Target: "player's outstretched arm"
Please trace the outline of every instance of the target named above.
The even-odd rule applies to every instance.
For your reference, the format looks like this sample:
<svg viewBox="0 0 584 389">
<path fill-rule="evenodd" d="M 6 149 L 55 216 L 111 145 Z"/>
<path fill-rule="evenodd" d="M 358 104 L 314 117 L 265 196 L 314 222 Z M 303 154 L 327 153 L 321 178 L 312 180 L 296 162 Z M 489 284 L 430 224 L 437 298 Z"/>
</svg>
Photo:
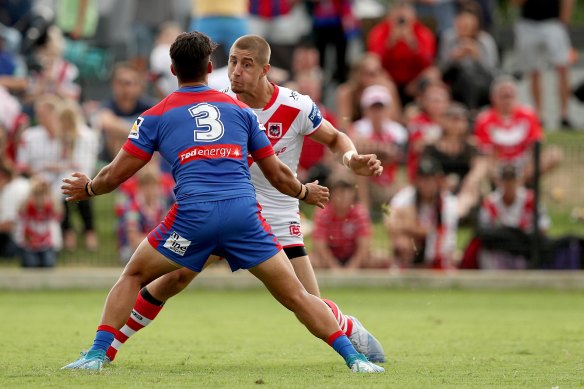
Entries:
<svg viewBox="0 0 584 389">
<path fill-rule="evenodd" d="M 258 165 L 269 182 L 280 192 L 287 195 L 301 200 L 309 204 L 324 208 L 325 204 L 329 201 L 329 192 L 328 188 L 318 185 L 318 181 L 304 185 L 297 179 L 287 165 L 280 161 L 275 155 L 260 159 L 255 161 Z"/>
<path fill-rule="evenodd" d="M 95 178 L 92 180 L 85 174 L 77 172 L 73 173 L 70 178 L 64 178 L 61 188 L 62 192 L 66 197 L 66 201 L 81 201 L 97 195 L 108 193 L 112 191 L 143 167 L 149 161 L 135 157 L 122 149 L 117 155 L 111 163 L 102 168 Z"/>
<path fill-rule="evenodd" d="M 358 153 L 351 139 L 345 134 L 338 130 L 328 121 L 323 119 L 322 123 L 318 130 L 309 136 L 314 140 L 326 146 L 338 156 L 341 163 L 352 170 L 355 174 L 365 176 L 379 176 L 383 173 L 383 168 L 380 161 L 375 154 L 358 154 Z"/>
</svg>

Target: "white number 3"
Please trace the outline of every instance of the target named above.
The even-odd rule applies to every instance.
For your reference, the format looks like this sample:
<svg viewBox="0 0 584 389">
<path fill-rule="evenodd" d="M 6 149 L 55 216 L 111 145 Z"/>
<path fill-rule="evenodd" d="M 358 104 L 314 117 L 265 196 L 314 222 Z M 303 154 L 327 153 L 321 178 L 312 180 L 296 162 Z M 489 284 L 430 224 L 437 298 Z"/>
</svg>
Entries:
<svg viewBox="0 0 584 389">
<path fill-rule="evenodd" d="M 194 140 L 202 142 L 210 142 L 218 140 L 224 135 L 224 126 L 220 118 L 220 113 L 217 107 L 206 103 L 202 103 L 189 108 L 189 112 L 193 118 L 195 118 L 197 128 L 194 131 Z"/>
</svg>

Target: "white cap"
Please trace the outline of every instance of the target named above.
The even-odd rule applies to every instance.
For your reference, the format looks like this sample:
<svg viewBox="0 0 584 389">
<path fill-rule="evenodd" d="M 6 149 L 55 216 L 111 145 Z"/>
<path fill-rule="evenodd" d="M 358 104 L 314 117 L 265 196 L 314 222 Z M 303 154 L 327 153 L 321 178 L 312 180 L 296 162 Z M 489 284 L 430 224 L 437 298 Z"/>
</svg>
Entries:
<svg viewBox="0 0 584 389">
<path fill-rule="evenodd" d="M 364 89 L 361 99 L 361 104 L 362 108 L 366 108 L 370 107 L 375 104 L 381 104 L 388 107 L 391 103 L 391 97 L 386 87 L 381 85 L 373 85 Z"/>
</svg>

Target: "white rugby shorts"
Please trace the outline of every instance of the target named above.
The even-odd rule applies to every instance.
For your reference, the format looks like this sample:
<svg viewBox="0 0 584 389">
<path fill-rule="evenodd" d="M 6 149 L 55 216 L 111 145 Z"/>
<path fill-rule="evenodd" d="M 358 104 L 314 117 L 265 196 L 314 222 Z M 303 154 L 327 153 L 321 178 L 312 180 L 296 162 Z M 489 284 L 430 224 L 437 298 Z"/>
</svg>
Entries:
<svg viewBox="0 0 584 389">
<path fill-rule="evenodd" d="M 283 209 L 274 211 L 278 212 L 271 212 L 264 207 L 261 213 L 271 227 L 274 234 L 278 239 L 280 243 L 284 248 L 296 246 L 304 246 L 303 235 L 301 231 L 301 221 L 298 209 L 289 210 Z"/>
</svg>

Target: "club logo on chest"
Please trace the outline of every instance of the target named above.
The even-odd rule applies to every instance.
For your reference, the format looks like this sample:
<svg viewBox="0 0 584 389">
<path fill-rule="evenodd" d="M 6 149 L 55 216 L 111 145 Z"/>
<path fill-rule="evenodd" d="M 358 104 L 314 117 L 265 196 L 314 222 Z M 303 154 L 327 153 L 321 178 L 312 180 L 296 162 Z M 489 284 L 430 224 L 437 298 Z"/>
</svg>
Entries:
<svg viewBox="0 0 584 389">
<path fill-rule="evenodd" d="M 282 137 L 283 130 L 282 129 L 282 123 L 269 123 L 268 126 L 267 130 L 267 134 L 270 139 L 278 139 Z"/>
</svg>

